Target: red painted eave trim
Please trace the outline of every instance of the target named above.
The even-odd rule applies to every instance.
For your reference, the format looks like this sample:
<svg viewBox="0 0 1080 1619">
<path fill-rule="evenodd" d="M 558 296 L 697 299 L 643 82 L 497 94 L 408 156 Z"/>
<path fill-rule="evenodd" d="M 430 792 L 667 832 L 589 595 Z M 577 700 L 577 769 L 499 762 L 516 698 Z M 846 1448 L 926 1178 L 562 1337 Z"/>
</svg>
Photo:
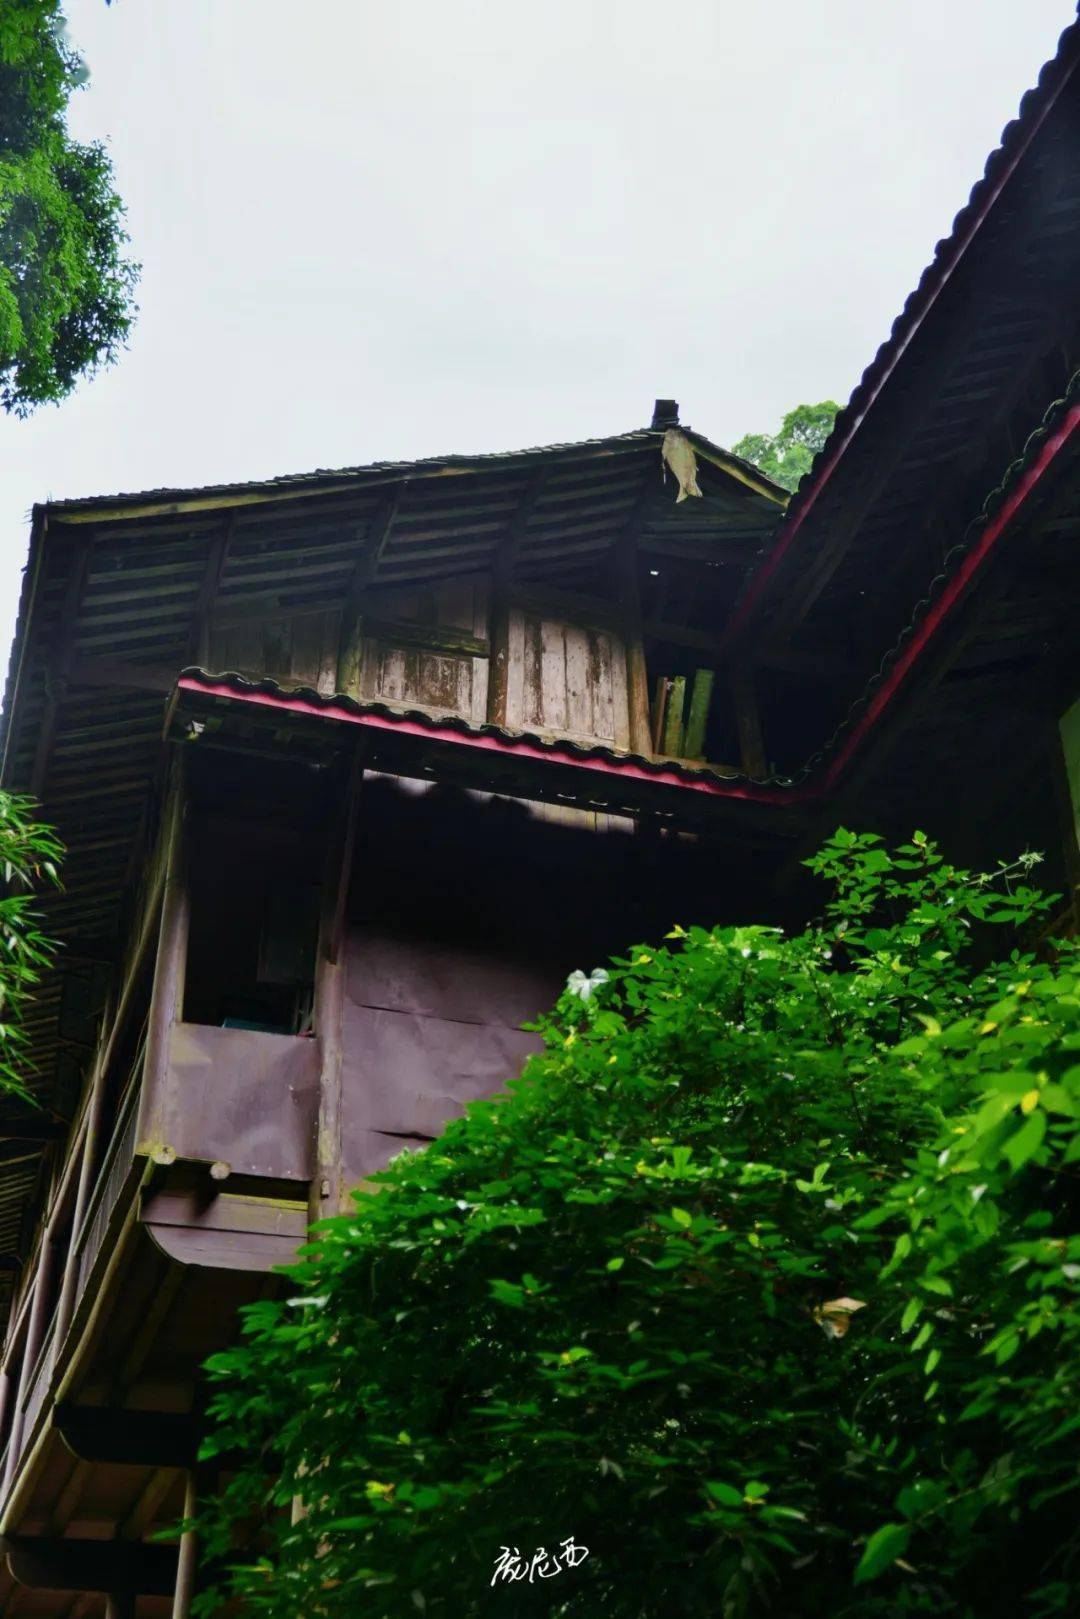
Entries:
<svg viewBox="0 0 1080 1619">
<path fill-rule="evenodd" d="M 776 787 L 746 782 L 729 782 L 710 777 L 688 779 L 671 769 L 649 769 L 633 758 L 584 758 L 560 747 L 543 747 L 528 741 L 358 710 L 339 701 L 314 702 L 304 696 L 239 689 L 229 681 L 182 674 L 176 689 L 376 730 L 407 735 L 489 753 L 509 755 L 628 781 L 643 782 L 723 799 L 779 805 L 805 804 L 831 791 L 908 680 L 922 654 L 963 597 L 1023 507 L 1080 427 L 1080 405 L 1075 405 L 1064 416 L 958 566 L 823 773 L 816 781 L 797 787 Z"/>
<path fill-rule="evenodd" d="M 977 213 L 951 245 L 936 266 L 921 306 L 903 337 L 898 341 L 880 376 L 875 380 L 865 402 L 822 467 L 789 525 L 781 526 L 776 543 L 755 574 L 722 634 L 722 647 L 726 654 L 737 644 L 748 624 L 756 617 L 761 602 L 779 568 L 844 455 L 968 249 L 1059 98 L 1077 63 L 1067 63 L 1027 132 L 984 199 Z"/>
<path fill-rule="evenodd" d="M 465 731 L 452 727 L 360 711 L 336 702 L 315 703 L 303 696 L 239 690 L 227 681 L 205 680 L 185 674 L 177 681 L 177 689 L 315 718 L 446 743 L 455 746 L 554 764 L 600 775 L 730 799 L 786 805 L 806 797 L 808 793 L 741 782 L 726 782 L 715 778 L 687 779 L 674 770 L 647 768 L 632 758 L 617 759 L 584 758 L 558 747 L 542 747 L 527 741 Z"/>
<path fill-rule="evenodd" d="M 1035 459 L 985 527 L 923 619 L 827 769 L 823 790 L 828 791 L 840 777 L 867 735 L 878 725 L 927 646 L 966 591 L 1017 514 L 1080 426 L 1080 404 L 1069 410 L 1054 433 L 1049 436 Z"/>
</svg>

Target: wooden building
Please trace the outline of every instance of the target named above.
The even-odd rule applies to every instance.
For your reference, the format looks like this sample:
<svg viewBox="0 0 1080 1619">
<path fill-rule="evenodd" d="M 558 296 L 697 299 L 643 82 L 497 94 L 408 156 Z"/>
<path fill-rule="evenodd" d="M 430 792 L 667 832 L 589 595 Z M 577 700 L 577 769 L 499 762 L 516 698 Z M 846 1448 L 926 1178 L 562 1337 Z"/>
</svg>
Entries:
<svg viewBox="0 0 1080 1619">
<path fill-rule="evenodd" d="M 68 847 L 64 891 L 45 897 L 46 924 L 64 948 L 32 1011 L 37 1109 L 0 1104 L 0 1266 L 8 1318 L 0 1390 L 0 1609 L 18 1619 L 156 1619 L 187 1614 L 197 1548 L 154 1542 L 196 1490 L 204 1359 L 235 1333 L 237 1308 L 270 1290 L 312 1216 L 341 1207 L 352 1185 L 507 1079 L 532 1046 L 522 1027 L 577 969 L 680 921 L 801 920 L 809 903 L 797 863 L 838 821 L 891 833 L 925 828 L 962 861 L 1043 849 L 1062 929 L 1076 926 L 1078 882 L 1077 536 L 1079 519 L 1080 31 L 1072 28 L 1029 95 L 794 499 L 680 421 L 667 400 L 642 430 L 525 452 L 361 467 L 243 485 L 66 501 L 37 507 L 5 711 L 4 785 L 37 794 Z"/>
</svg>

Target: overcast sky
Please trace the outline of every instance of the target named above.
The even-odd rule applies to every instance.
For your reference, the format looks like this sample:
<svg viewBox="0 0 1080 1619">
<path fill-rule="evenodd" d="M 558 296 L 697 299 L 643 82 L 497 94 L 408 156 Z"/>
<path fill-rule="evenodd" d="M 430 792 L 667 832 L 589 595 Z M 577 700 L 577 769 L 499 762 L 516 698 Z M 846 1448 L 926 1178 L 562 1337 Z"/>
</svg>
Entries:
<svg viewBox="0 0 1080 1619">
<path fill-rule="evenodd" d="M 509 448 L 606 434 L 647 424 L 655 396 L 678 397 L 684 420 L 723 444 L 774 426 L 793 403 L 848 396 L 1074 11 L 1069 0 L 390 0 L 68 0 L 69 31 L 92 73 L 71 114 L 77 136 L 108 140 L 142 277 L 138 326 L 118 365 L 26 422 L 0 418 L 0 655 L 6 663 L 33 500 L 245 479 L 381 459 Z"/>
</svg>

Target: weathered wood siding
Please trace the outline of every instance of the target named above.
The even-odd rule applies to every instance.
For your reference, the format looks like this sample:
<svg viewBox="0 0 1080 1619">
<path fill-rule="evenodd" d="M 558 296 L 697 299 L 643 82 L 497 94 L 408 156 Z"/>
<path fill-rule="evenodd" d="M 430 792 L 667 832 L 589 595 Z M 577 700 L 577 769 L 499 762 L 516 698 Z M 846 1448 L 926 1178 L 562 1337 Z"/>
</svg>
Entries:
<svg viewBox="0 0 1080 1619">
<path fill-rule="evenodd" d="M 486 718 L 488 680 L 486 581 L 453 580 L 422 590 L 382 592 L 361 623 L 361 645 L 357 686 L 353 693 L 363 699 L 378 700 L 401 708 L 416 707 L 435 713 L 458 715 L 480 724 Z M 485 655 L 467 649 L 471 640 L 483 644 Z M 458 650 L 452 645 L 456 635 L 466 646 Z M 402 626 L 396 635 L 393 625 Z"/>
<path fill-rule="evenodd" d="M 506 722 L 511 728 L 557 734 L 623 749 L 629 748 L 629 724 L 625 651 L 622 641 L 611 629 L 585 626 L 511 606 L 509 617 Z"/>
<path fill-rule="evenodd" d="M 328 695 L 337 689 L 337 670 L 342 615 L 340 610 L 301 613 L 291 617 L 253 619 L 243 622 L 210 624 L 208 666 L 214 672 L 235 672 L 255 677 L 270 676 L 287 685 L 308 686 Z"/>
</svg>

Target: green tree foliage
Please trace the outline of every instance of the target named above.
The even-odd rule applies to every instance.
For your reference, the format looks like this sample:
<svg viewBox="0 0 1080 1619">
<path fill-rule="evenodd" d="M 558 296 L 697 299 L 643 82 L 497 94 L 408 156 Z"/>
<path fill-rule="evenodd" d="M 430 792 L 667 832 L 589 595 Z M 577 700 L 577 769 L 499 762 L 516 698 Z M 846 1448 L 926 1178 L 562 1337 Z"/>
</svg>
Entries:
<svg viewBox="0 0 1080 1619">
<path fill-rule="evenodd" d="M 123 208 L 114 190 L 111 164 L 101 144 L 71 141 L 64 124 L 70 93 L 87 79 L 85 66 L 67 43 L 59 0 L 4 0 L 0 10 L 0 404 L 21 416 L 40 403 L 63 399 L 81 376 L 114 359 L 131 326 L 136 266 L 124 257 Z"/>
<path fill-rule="evenodd" d="M 794 492 L 810 468 L 815 456 L 827 440 L 839 409 L 835 401 L 827 400 L 814 405 L 799 405 L 786 414 L 776 435 L 760 434 L 747 434 L 733 446 L 733 452 L 756 465 L 775 482 Z"/>
<path fill-rule="evenodd" d="M 1027 883 L 1029 857 L 987 879 L 950 868 L 922 834 L 890 853 L 876 837 L 839 832 L 810 864 L 833 890 L 822 922 L 793 937 L 762 927 L 674 930 L 663 947 L 637 947 L 605 973 L 575 974 L 544 1031 L 546 1047 L 504 1096 L 474 1105 L 425 1152 L 400 1156 L 348 1214 L 321 1225 L 284 1298 L 251 1307 L 242 1344 L 211 1362 L 218 1425 L 208 1451 L 244 1460 L 202 1523 L 217 1588 L 200 1599 L 209 1613 L 229 1594 L 262 1619 L 501 1615 L 726 1616 L 1039 1616 L 1072 1611 L 1080 1533 L 1076 1181 L 1080 1168 L 1080 1003 L 1075 946 L 1046 963 L 1010 947 L 1016 929 L 1049 906 Z M 532 1558 L 570 1538 L 590 1555 L 572 1568 Z M 501 1547 L 522 1553 L 509 1582 L 491 1585 Z M 985 964 L 1003 933 L 1006 959 Z"/>
<path fill-rule="evenodd" d="M 0 1090 L 25 1094 L 24 1074 L 29 1055 L 27 1037 L 21 1021 L 28 1000 L 52 957 L 52 947 L 40 930 L 33 885 L 42 881 L 57 883 L 61 847 L 51 831 L 34 821 L 32 801 L 0 791 L 0 976 Z"/>
</svg>

